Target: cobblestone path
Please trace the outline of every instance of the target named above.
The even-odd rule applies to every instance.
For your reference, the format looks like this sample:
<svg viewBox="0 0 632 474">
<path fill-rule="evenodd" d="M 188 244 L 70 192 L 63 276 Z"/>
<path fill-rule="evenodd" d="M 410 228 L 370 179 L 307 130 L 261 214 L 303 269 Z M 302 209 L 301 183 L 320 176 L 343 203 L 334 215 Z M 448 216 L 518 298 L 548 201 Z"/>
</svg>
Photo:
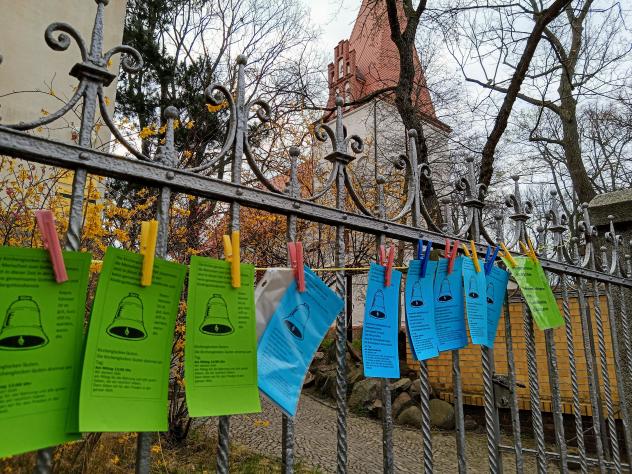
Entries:
<svg viewBox="0 0 632 474">
<path fill-rule="evenodd" d="M 336 472 L 336 413 L 333 407 L 305 393 L 301 399 L 295 423 L 295 457 L 305 465 L 314 467 L 325 473 Z M 281 458 L 281 413 L 264 398 L 262 414 L 231 417 L 231 441 L 263 455 Z M 382 473 L 382 431 L 380 422 L 350 414 L 348 418 L 348 464 L 350 473 Z M 398 427 L 394 431 L 394 445 L 395 473 L 419 473 L 423 471 L 421 431 Z M 453 473 L 458 472 L 454 432 L 433 431 L 433 450 L 436 473 Z M 487 460 L 487 441 L 484 434 L 467 432 L 467 449 L 468 472 L 477 473 L 489 472 Z M 503 454 L 504 472 L 515 472 L 514 456 Z M 536 472 L 536 466 L 532 457 L 525 456 L 525 472 Z M 550 463 L 548 472 L 557 472 L 556 466 Z"/>
</svg>

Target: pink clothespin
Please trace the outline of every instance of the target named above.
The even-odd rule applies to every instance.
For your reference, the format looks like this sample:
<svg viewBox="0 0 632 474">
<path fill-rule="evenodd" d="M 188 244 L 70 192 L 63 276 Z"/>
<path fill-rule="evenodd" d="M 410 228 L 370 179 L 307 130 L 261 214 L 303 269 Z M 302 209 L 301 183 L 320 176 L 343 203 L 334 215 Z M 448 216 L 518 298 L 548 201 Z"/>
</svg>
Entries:
<svg viewBox="0 0 632 474">
<path fill-rule="evenodd" d="M 446 239 L 446 245 L 444 255 L 445 258 L 448 258 L 448 263 L 447 274 L 451 274 L 454 266 L 454 262 L 457 255 L 458 249 L 460 244 L 458 240 L 451 243 L 449 239 Z M 452 250 L 450 253 L 450 249 Z"/>
<path fill-rule="evenodd" d="M 388 258 L 386 255 L 385 245 L 381 245 L 379 250 L 380 254 L 379 256 L 380 264 L 381 265 L 386 267 L 385 273 L 385 277 L 384 286 L 389 288 L 391 284 L 392 271 L 394 260 L 394 247 L 391 243 L 388 253 Z"/>
<path fill-rule="evenodd" d="M 298 291 L 302 293 L 306 290 L 304 267 L 303 249 L 302 242 L 288 242 L 288 250 L 290 257 L 291 267 L 293 271 L 297 284 Z"/>
<path fill-rule="evenodd" d="M 45 247 L 48 251 L 57 283 L 62 283 L 68 280 L 68 277 L 63 258 L 61 247 L 57 233 L 53 213 L 49 210 L 37 210 L 35 213 L 37 223 Z"/>
</svg>

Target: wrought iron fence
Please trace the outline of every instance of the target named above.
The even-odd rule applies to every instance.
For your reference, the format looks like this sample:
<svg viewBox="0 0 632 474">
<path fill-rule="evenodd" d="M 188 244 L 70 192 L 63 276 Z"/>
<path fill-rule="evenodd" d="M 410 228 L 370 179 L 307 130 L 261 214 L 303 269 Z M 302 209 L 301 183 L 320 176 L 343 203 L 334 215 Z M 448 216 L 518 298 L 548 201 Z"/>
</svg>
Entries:
<svg viewBox="0 0 632 474">
<path fill-rule="evenodd" d="M 237 57 L 238 78 L 234 95 L 221 84 L 211 85 L 204 93 L 208 104 L 228 103 L 229 118 L 224 142 L 219 152 L 197 168 L 178 169 L 173 126 L 180 113 L 174 106 L 165 108 L 166 138 L 153 157 L 145 155 L 123 137 L 107 110 L 103 88 L 117 77 L 105 67 L 112 55 L 123 54 L 121 67 L 132 75 L 144 66 L 139 53 L 129 46 L 117 46 L 103 53 L 103 14 L 108 0 L 96 0 L 97 10 L 90 46 L 70 24 L 53 23 L 45 31 L 45 41 L 54 51 L 66 51 L 74 39 L 82 58 L 69 72 L 79 81 L 75 94 L 62 108 L 30 123 L 0 124 L 0 154 L 74 171 L 66 249 L 80 250 L 85 187 L 88 173 L 141 184 L 161 190 L 156 212 L 159 223 L 158 255 L 165 258 L 167 250 L 170 197 L 175 192 L 228 203 L 232 230 L 239 230 L 241 206 L 287 216 L 287 238 L 295 241 L 297 219 L 335 227 L 335 268 L 345 268 L 345 230 L 374 235 L 378 246 L 386 237 L 415 244 L 419 238 L 430 238 L 440 243 L 445 237 L 475 239 L 481 252 L 486 244 L 504 240 L 511 249 L 525 238 L 531 205 L 521 199 L 517 178 L 514 193 L 507 197 L 513 229 L 512 236 L 505 240 L 502 214 L 496 215 L 495 238 L 483 224 L 487 188 L 476 181 L 473 160 L 468 160 L 468 173 L 456 183 L 462 195 L 465 223 L 458 229 L 451 228 L 451 205 L 444 201 L 443 214 L 446 225 L 434 221 L 420 197 L 420 178 L 432 176 L 428 164 L 418 162 L 415 130 L 409 130 L 407 152 L 403 157 L 408 183 L 403 208 L 391 219 L 385 218 L 384 179 L 377 177 L 378 203 L 377 215 L 362 201 L 349 176 L 348 166 L 364 147 L 358 136 L 347 136 L 343 123 L 342 98 L 336 98 L 335 129 L 320 123 L 314 131 L 316 139 L 329 142 L 333 150 L 325 158 L 332 163 L 330 173 L 322 189 L 307 197 L 298 186 L 297 167 L 300 150 L 294 147 L 289 150 L 289 185 L 282 191 L 258 168 L 249 139 L 249 116 L 254 108 L 256 119 L 265 123 L 270 117 L 270 107 L 261 99 L 246 103 L 244 72 L 247 58 Z M 566 220 L 554 195 L 548 230 L 553 236 L 552 254 L 541 261 L 562 296 L 567 354 L 558 354 L 552 330 L 544 331 L 557 451 L 549 451 L 545 442 L 533 321 L 527 306 L 522 302 L 532 426 L 536 449 L 523 448 L 519 408 L 516 392 L 516 369 L 508 302 L 505 306 L 504 325 L 513 445 L 501 445 L 499 410 L 494 394 L 494 351 L 481 347 L 483 393 L 489 471 L 502 472 L 503 452 L 514 453 L 517 472 L 523 472 L 525 454 L 536 457 L 538 472 L 546 472 L 550 460 L 566 473 L 570 461 L 577 462 L 584 473 L 594 464 L 602 472 L 627 470 L 632 464 L 630 425 L 622 367 L 632 367 L 632 348 L 625 297 L 631 292 L 632 264 L 612 226 L 605 236 L 606 247 L 598 247 L 597 233 L 584 206 L 579 239 L 564 239 L 567 232 Z M 347 449 L 346 314 L 344 309 L 336 319 L 337 473 L 347 472 Z M 62 117 L 81 102 L 81 128 L 77 146 L 26 133 Z M 456 455 L 460 474 L 467 471 L 460 350 L 451 353 L 456 426 Z M 430 382 L 427 362 L 420 362 L 422 437 L 424 472 L 433 472 L 434 465 L 430 417 Z M 568 357 L 577 448 L 575 455 L 569 454 L 562 412 L 558 358 Z M 383 407 L 383 471 L 394 472 L 393 427 L 389 382 L 382 381 Z M 123 157 L 93 149 L 92 138 L 97 108 L 108 129 L 133 157 Z M 578 384 L 583 379 L 588 379 L 595 447 L 590 453 L 586 445 Z M 229 472 L 230 417 L 219 418 L 217 472 Z M 293 472 L 293 419 L 284 416 L 281 446 L 284 473 Z M 150 435 L 138 433 L 136 473 L 150 472 Z M 573 334 L 569 301 L 571 290 L 579 300 L 582 334 Z M 230 181 L 208 177 L 206 172 L 225 159 L 230 160 L 232 169 Z M 51 472 L 52 449 L 38 451 L 36 472 Z M 344 269 L 335 272 L 335 290 L 345 299 L 347 281 Z M 246 164 L 265 189 L 240 184 Z M 575 343 L 580 340 L 588 367 L 584 374 L 577 369 Z M 317 201 L 333 191 L 335 206 L 324 206 Z M 615 380 L 610 379 L 608 351 L 613 353 Z M 607 314 L 612 346 L 607 347 L 604 320 Z M 615 320 L 615 302 L 618 306 L 620 325 Z M 619 440 L 617 418 L 624 438 Z M 605 297 L 606 311 L 601 307 L 601 297 Z M 618 395 L 618 407 L 613 396 L 613 388 Z M 410 226 L 401 222 L 410 215 Z M 351 201 L 355 209 L 346 208 Z"/>
</svg>

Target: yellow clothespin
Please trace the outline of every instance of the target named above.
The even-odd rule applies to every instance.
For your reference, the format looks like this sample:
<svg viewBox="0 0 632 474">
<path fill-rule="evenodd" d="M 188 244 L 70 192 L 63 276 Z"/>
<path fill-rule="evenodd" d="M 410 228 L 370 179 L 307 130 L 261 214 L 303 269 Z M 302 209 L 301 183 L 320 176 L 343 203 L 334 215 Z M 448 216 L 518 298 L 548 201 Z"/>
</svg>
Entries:
<svg viewBox="0 0 632 474">
<path fill-rule="evenodd" d="M 528 246 L 524 243 L 522 241 L 518 241 L 522 249 L 524 254 L 530 258 L 536 264 L 538 260 L 529 239 L 527 239 L 528 245 Z"/>
<path fill-rule="evenodd" d="M 471 257 L 471 254 L 466 244 L 464 242 L 462 245 L 462 248 L 464 252 L 467 257 Z"/>
<path fill-rule="evenodd" d="M 140 247 L 140 253 L 143 257 L 143 260 L 141 272 L 141 286 L 150 286 L 152 283 L 153 270 L 156 245 L 157 241 L 158 223 L 156 220 L 151 220 L 141 222 Z"/>
<path fill-rule="evenodd" d="M 537 263 L 539 259 L 532 245 L 530 238 L 527 238 L 527 244 L 530 250 L 531 255 L 534 261 L 535 262 Z"/>
<path fill-rule="evenodd" d="M 233 288 L 241 288 L 240 255 L 240 231 L 233 231 L 230 238 L 227 234 L 223 236 L 224 248 L 224 252 L 226 260 L 231 263 L 231 280 Z"/>
<path fill-rule="evenodd" d="M 470 243 L 472 255 L 471 256 L 475 269 L 478 274 L 481 270 L 479 261 L 476 249 L 475 244 L 473 240 L 471 240 Z"/>
<path fill-rule="evenodd" d="M 500 245 L 503 250 L 505 258 L 509 261 L 512 267 L 516 267 L 518 265 L 517 264 L 513 257 L 508 250 L 503 242 L 501 242 Z"/>
</svg>

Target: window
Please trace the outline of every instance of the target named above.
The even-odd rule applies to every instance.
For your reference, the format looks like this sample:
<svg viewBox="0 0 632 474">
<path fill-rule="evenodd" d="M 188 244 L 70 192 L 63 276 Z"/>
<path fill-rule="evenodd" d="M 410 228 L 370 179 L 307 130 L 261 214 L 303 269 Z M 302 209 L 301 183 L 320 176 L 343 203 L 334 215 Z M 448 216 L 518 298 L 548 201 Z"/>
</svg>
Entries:
<svg viewBox="0 0 632 474">
<path fill-rule="evenodd" d="M 349 75 L 350 73 L 350 64 L 348 61 L 346 64 L 346 74 Z"/>
<path fill-rule="evenodd" d="M 342 58 L 338 60 L 338 79 L 340 79 L 343 77 L 344 71 L 344 62 Z"/>
<path fill-rule="evenodd" d="M 352 101 L 351 91 L 351 87 L 349 82 L 348 81 L 345 85 L 345 95 L 344 97 L 345 103 L 348 103 Z M 349 108 L 349 106 L 345 107 L 348 108 Z"/>
</svg>

